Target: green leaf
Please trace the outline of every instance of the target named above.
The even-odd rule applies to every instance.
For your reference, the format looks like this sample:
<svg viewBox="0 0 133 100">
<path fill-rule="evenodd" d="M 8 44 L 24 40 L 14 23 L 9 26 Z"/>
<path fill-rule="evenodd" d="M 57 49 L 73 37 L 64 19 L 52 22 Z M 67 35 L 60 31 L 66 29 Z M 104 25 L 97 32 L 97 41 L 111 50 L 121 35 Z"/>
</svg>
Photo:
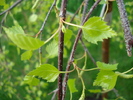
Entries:
<svg viewBox="0 0 133 100">
<path fill-rule="evenodd" d="M 3 27 L 6 33 L 9 34 L 7 33 L 18 34 L 25 34 L 25 33 L 21 26 L 17 24 L 19 23 L 15 22 L 16 25 L 11 27 L 12 28 L 7 28 Z"/>
<path fill-rule="evenodd" d="M 14 26 L 11 28 L 5 28 L 4 26 L 4 29 L 8 37 L 12 40 L 14 44 L 16 44 L 19 48 L 27 50 L 34 50 L 40 48 L 43 44 L 44 46 L 44 42 L 39 40 L 40 39 L 33 38 L 25 35 L 24 32 L 20 26 Z"/>
<path fill-rule="evenodd" d="M 0 6 L 4 6 L 5 4 L 5 0 L 1 0 L 0 2 Z"/>
<path fill-rule="evenodd" d="M 70 47 L 72 42 L 71 41 L 71 40 L 73 33 L 70 29 L 66 29 L 65 31 L 64 38 L 64 45 L 68 47 L 69 49 Z"/>
<path fill-rule="evenodd" d="M 69 79 L 67 84 L 68 84 L 69 89 L 71 93 L 78 92 L 78 91 L 75 86 L 75 79 Z"/>
<path fill-rule="evenodd" d="M 27 76 L 27 74 L 24 78 L 24 82 L 25 84 L 29 84 L 31 86 L 37 86 L 40 81 L 40 80 L 36 78 L 33 76 Z"/>
<path fill-rule="evenodd" d="M 58 55 L 58 45 L 56 41 L 54 41 L 50 42 L 46 47 L 46 50 L 48 54 L 48 57 L 52 58 Z"/>
<path fill-rule="evenodd" d="M 57 78 L 60 73 L 60 72 L 57 68 L 52 65 L 48 64 L 43 64 L 45 65 L 40 65 L 42 66 L 38 67 L 34 70 L 28 73 L 28 75 L 34 75 L 42 78 L 47 80 L 47 82 L 54 82 Z"/>
<path fill-rule="evenodd" d="M 36 15 L 38 14 L 32 14 L 29 18 L 30 23 L 31 22 L 35 22 L 36 21 L 38 16 Z"/>
<path fill-rule="evenodd" d="M 30 51 L 25 51 L 21 56 L 21 60 L 29 60 L 30 59 L 32 55 L 32 51 L 28 50 Z"/>
<path fill-rule="evenodd" d="M 96 63 L 99 69 L 106 70 L 116 70 L 118 65 L 119 64 L 108 64 L 101 62 L 97 61 Z"/>
<path fill-rule="evenodd" d="M 100 72 L 99 72 L 97 77 L 93 84 L 95 86 L 99 86 L 103 87 L 104 90 L 108 90 L 113 89 L 116 83 L 116 82 L 118 75 L 112 71 L 104 70 L 100 70 Z"/>
<path fill-rule="evenodd" d="M 116 35 L 115 31 L 113 31 L 107 24 L 106 26 L 106 22 L 102 21 L 100 17 L 94 17 L 90 18 L 87 22 L 86 21 L 82 28 L 83 32 L 83 35 L 85 39 L 89 42 L 97 44 L 98 41 L 103 41 L 103 39 L 106 39 Z"/>
</svg>

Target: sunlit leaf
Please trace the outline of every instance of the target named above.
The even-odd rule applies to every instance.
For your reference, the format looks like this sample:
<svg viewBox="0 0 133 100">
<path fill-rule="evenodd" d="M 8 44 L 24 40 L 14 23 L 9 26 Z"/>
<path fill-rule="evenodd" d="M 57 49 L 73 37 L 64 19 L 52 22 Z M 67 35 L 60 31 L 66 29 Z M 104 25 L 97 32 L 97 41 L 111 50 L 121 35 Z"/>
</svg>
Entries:
<svg viewBox="0 0 133 100">
<path fill-rule="evenodd" d="M 33 76 L 27 76 L 27 74 L 24 78 L 24 83 L 26 84 L 30 84 L 28 85 L 34 86 L 39 85 L 37 84 L 41 81 Z"/>
<path fill-rule="evenodd" d="M 99 86 L 103 87 L 104 90 L 108 90 L 113 89 L 116 83 L 118 75 L 112 71 L 104 70 L 100 70 L 100 72 L 99 72 L 97 77 L 93 84 L 95 86 Z"/>
<path fill-rule="evenodd" d="M 46 47 L 46 50 L 48 54 L 49 55 L 47 56 L 52 58 L 58 55 L 58 45 L 56 41 L 54 41 L 50 42 Z"/>
<path fill-rule="evenodd" d="M 29 18 L 30 23 L 31 22 L 35 22 L 36 21 L 38 16 L 36 15 L 38 14 L 32 14 Z"/>
<path fill-rule="evenodd" d="M 1 0 L 0 2 L 0 6 L 4 6 L 5 4 L 5 0 Z"/>
<path fill-rule="evenodd" d="M 37 49 L 43 45 L 44 45 L 44 42 L 39 40 L 40 39 L 33 38 L 25 35 L 23 30 L 22 30 L 20 26 L 14 26 L 11 28 L 5 28 L 4 26 L 4 29 L 8 37 L 12 40 L 14 44 L 16 44 L 19 48 L 27 50 L 33 50 Z"/>
<path fill-rule="evenodd" d="M 75 79 L 69 79 L 67 84 L 68 84 L 69 89 L 71 93 L 78 92 L 78 91 L 75 86 Z"/>
<path fill-rule="evenodd" d="M 103 41 L 103 39 L 106 39 L 116 35 L 115 31 L 113 31 L 107 24 L 106 26 L 106 22 L 102 21 L 100 17 L 94 17 L 90 18 L 87 22 L 86 21 L 82 28 L 83 32 L 83 35 L 85 39 L 89 42 L 97 44 L 98 41 Z"/>
<path fill-rule="evenodd" d="M 30 59 L 32 55 L 32 51 L 28 50 L 30 51 L 25 51 L 21 56 L 21 60 L 29 60 Z"/>
<path fill-rule="evenodd" d="M 12 28 L 7 28 L 3 27 L 6 33 L 9 34 L 7 33 L 18 34 L 25 34 L 25 33 L 21 26 L 17 24 L 19 23 L 15 22 L 16 25 L 11 27 Z"/>
<path fill-rule="evenodd" d="M 54 82 L 57 78 L 60 73 L 60 72 L 57 68 L 52 65 L 48 64 L 43 64 L 45 65 L 40 65 L 42 66 L 38 67 L 34 70 L 28 73 L 28 75 L 34 75 L 42 78 L 47 80 L 47 82 Z"/>
<path fill-rule="evenodd" d="M 71 41 L 71 40 L 73 33 L 70 29 L 66 29 L 65 31 L 64 38 L 64 45 L 68 47 L 69 48 L 70 47 L 72 42 Z"/>
<path fill-rule="evenodd" d="M 97 61 L 99 62 L 96 62 L 97 65 L 99 69 L 106 70 L 116 70 L 118 65 L 119 64 L 108 64 L 101 62 Z"/>
</svg>

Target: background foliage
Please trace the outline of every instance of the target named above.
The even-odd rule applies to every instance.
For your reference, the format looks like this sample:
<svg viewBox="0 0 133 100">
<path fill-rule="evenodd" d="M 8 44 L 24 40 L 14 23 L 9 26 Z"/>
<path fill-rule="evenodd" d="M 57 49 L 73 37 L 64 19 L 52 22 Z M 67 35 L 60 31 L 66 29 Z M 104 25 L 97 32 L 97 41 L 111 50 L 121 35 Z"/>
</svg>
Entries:
<svg viewBox="0 0 133 100">
<path fill-rule="evenodd" d="M 47 95 L 51 92 L 57 87 L 56 82 L 48 84 L 45 80 L 41 80 L 39 84 L 36 86 L 30 86 L 26 84 L 23 83 L 24 76 L 30 71 L 35 68 L 39 65 L 38 54 L 38 50 L 34 51 L 33 53 L 34 53 L 31 59 L 25 61 L 21 61 L 21 55 L 24 51 L 16 47 L 7 37 L 4 32 L 3 30 L 0 34 L 0 47 L 2 51 L 1 53 L 0 51 L 0 98 L 2 98 L 2 100 L 44 100 L 42 99 L 50 100 L 53 94 Z M 9 27 L 13 26 L 14 24 L 14 20 L 18 21 L 18 22 L 23 28 L 26 34 L 33 36 L 38 32 L 41 26 L 43 21 L 46 16 L 47 12 L 53 1 L 51 0 L 40 0 L 35 8 L 33 10 L 32 8 L 35 2 L 35 0 L 29 1 L 31 0 L 25 1 L 27 0 L 24 0 L 20 5 L 11 10 L 5 21 L 4 26 Z M 131 57 L 129 58 L 126 53 L 123 35 L 123 31 L 121 27 L 119 14 L 117 8 L 116 3 L 114 0 L 113 9 L 112 23 L 111 25 L 116 32 L 117 32 L 118 36 L 111 39 L 110 46 L 110 63 L 119 63 L 118 68 L 119 72 L 123 72 L 131 68 L 133 64 L 133 58 Z M 133 90 L 132 79 L 125 79 L 119 78 L 115 88 L 118 90 L 118 94 L 127 100 L 132 100 L 133 98 L 133 94 L 132 96 Z M 53 10 L 50 16 L 43 32 L 43 40 L 45 40 L 51 36 L 54 33 L 58 26 L 58 19 L 56 18 L 55 11 Z M 53 64 L 57 66 L 57 56 L 56 51 L 53 55 L 49 55 L 49 50 L 53 47 L 49 45 L 52 43 L 48 43 L 47 45 L 43 47 L 43 63 L 48 63 Z M 93 94 L 88 91 L 87 90 L 91 89 L 95 89 L 95 87 L 92 87 L 92 83 L 95 79 L 96 75 L 99 71 L 93 71 L 91 72 L 85 72 L 85 74 L 83 74 L 84 79 L 86 83 L 86 93 L 87 96 L 91 96 L 95 95 Z M 101 61 L 101 42 L 98 42 L 98 45 L 93 44 L 89 44 L 89 43 L 85 41 L 86 44 L 92 55 L 96 61 Z M 130 0 L 126 0 L 125 2 L 125 6 L 128 13 L 128 17 L 131 25 L 131 29 L 132 31 L 133 23 L 133 17 L 132 19 L 133 11 L 133 2 Z M 77 32 L 77 28 L 69 27 L 74 30 L 73 33 L 75 33 L 72 37 L 70 42 L 66 45 L 65 56 L 64 60 L 67 62 L 67 59 L 71 49 L 71 45 L 73 44 L 74 39 Z M 84 51 L 81 45 L 82 44 L 79 44 L 76 51 L 75 58 L 79 58 L 80 57 L 84 54 Z M 5 6 L 0 6 L 1 10 L 0 9 L 1 13 L 3 11 L 12 5 L 16 0 L 7 0 Z M 79 91 L 76 93 L 74 93 L 75 100 L 77 100 L 79 97 L 82 91 L 80 91 L 82 87 L 81 88 L 80 80 L 75 80 L 80 84 L 76 84 L 76 88 L 77 87 Z M 67 20 L 70 20 L 73 11 L 74 13 L 76 8 L 71 8 L 73 9 L 68 8 L 69 12 L 67 16 Z M 87 64 L 87 68 L 92 68 L 96 66 L 90 61 L 89 57 L 88 56 Z M 113 99 L 116 98 L 116 94 L 112 91 L 108 93 L 109 99 Z M 81 15 L 79 14 L 74 21 L 74 23 L 79 24 L 79 20 Z M 73 74 L 70 74 L 70 78 L 77 78 L 77 76 L 74 72 Z M 82 60 L 78 62 L 78 66 L 82 66 L 84 62 Z M 69 2 L 69 7 L 73 7 L 73 2 Z M 66 100 L 70 99 L 69 98 L 69 92 L 66 97 L 68 97 Z M 0 21 L 2 20 L 3 16 L 0 16 Z M 57 41 L 56 37 L 53 41 Z M 77 7 L 79 6 L 78 3 L 77 3 Z M 77 2 L 82 2 L 79 0 Z M 64 68 L 66 64 L 65 62 L 64 66 Z"/>
</svg>

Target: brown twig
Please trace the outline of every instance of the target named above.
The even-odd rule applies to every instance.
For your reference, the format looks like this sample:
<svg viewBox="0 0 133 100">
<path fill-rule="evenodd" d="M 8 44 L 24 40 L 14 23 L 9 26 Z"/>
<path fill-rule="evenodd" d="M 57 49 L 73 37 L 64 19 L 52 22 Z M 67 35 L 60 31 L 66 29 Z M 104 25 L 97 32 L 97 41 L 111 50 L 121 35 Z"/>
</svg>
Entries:
<svg viewBox="0 0 133 100">
<path fill-rule="evenodd" d="M 70 69 L 70 67 L 74 59 L 74 56 L 77 45 L 79 40 L 81 36 L 82 31 L 81 28 L 78 32 L 77 36 L 74 43 L 70 56 L 66 69 L 66 71 L 69 71 Z M 90 16 L 92 12 L 97 6 L 101 0 L 97 0 L 93 5 L 85 18 L 82 24 L 82 25 L 87 21 Z M 67 84 L 68 76 L 69 78 L 69 73 L 66 73 L 64 77 L 63 84 L 63 91 L 62 100 L 64 100 L 66 91 Z"/>
<path fill-rule="evenodd" d="M 58 58 L 58 70 L 61 71 L 63 70 L 63 56 L 64 42 L 64 34 L 61 28 L 59 35 L 59 43 Z M 60 12 L 59 17 L 60 15 L 60 23 L 62 26 L 62 20 L 65 21 L 66 17 L 66 12 L 67 0 L 62 0 Z M 58 100 L 62 100 L 62 79 L 63 77 L 61 73 L 60 73 L 58 77 Z"/>
</svg>

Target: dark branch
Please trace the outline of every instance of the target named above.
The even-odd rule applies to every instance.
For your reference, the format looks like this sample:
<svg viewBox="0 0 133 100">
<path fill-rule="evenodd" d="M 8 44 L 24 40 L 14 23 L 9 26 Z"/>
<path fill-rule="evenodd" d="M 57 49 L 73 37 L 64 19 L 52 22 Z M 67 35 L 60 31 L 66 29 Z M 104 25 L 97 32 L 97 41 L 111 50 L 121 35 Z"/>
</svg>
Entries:
<svg viewBox="0 0 133 100">
<path fill-rule="evenodd" d="M 78 32 L 77 36 L 74 43 L 70 56 L 67 66 L 66 71 L 69 71 L 70 69 L 70 67 L 74 59 L 74 56 L 75 52 L 78 42 L 81 37 L 82 30 L 80 29 Z M 90 16 L 92 12 L 97 6 L 101 0 L 97 0 L 93 5 L 87 15 L 83 21 L 82 25 L 87 21 Z M 64 77 L 63 84 L 63 91 L 62 100 L 64 100 L 66 91 L 67 82 L 69 75 L 69 73 L 66 73 Z"/>
<path fill-rule="evenodd" d="M 117 2 L 118 8 L 120 15 L 121 20 L 123 29 L 124 29 L 124 34 L 126 46 L 128 56 L 131 56 L 132 54 L 132 48 L 133 42 L 130 41 L 133 41 L 133 37 L 131 33 L 130 26 L 127 15 L 124 4 L 123 0 L 116 0 Z"/>
<path fill-rule="evenodd" d="M 63 70 L 63 56 L 64 42 L 64 34 L 61 28 L 59 35 L 59 43 L 58 58 L 58 70 L 61 71 Z M 60 13 L 59 17 L 60 15 L 60 20 L 64 20 L 65 22 L 66 16 L 66 12 L 67 0 L 62 0 L 60 12 Z M 62 78 L 63 78 L 62 74 L 59 74 L 58 79 L 58 100 L 62 100 Z M 61 25 L 62 27 L 62 22 Z"/>
<path fill-rule="evenodd" d="M 6 10 L 1 13 L 0 12 L 0 16 L 4 14 L 15 7 L 24 0 L 19 0 L 17 1 L 11 6 Z"/>
</svg>

